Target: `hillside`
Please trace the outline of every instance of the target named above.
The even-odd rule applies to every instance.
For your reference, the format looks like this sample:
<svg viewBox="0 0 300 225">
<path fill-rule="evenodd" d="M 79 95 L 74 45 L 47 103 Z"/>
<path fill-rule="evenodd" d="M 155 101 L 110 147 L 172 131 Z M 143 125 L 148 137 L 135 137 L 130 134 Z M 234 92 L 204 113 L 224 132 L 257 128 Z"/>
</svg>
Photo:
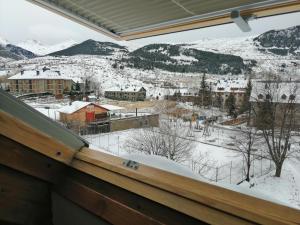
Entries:
<svg viewBox="0 0 300 225">
<path fill-rule="evenodd" d="M 94 72 L 96 76 L 101 76 L 98 80 L 105 83 L 106 87 L 114 86 L 126 77 L 132 78 L 138 82 L 153 82 L 148 79 L 163 80 L 169 77 L 184 76 L 198 76 L 205 71 L 210 77 L 225 75 L 225 76 L 240 75 L 254 72 L 258 76 L 262 76 L 265 71 L 271 71 L 278 73 L 282 76 L 298 76 L 300 72 L 300 61 L 297 57 L 299 52 L 299 26 L 280 30 L 267 32 L 256 37 L 245 37 L 210 39 L 203 39 L 192 43 L 172 44 L 151 44 L 138 48 L 138 46 L 132 46 L 130 42 L 116 42 L 116 43 L 88 40 L 59 51 L 54 52 L 47 56 L 27 60 L 34 56 L 30 53 L 19 51 L 8 45 L 7 41 L 0 38 L 1 47 L 0 52 L 1 61 L 5 62 L 5 58 L 12 58 L 18 60 L 14 63 L 10 62 L 11 67 L 17 67 L 21 65 L 25 68 L 29 67 L 33 68 L 46 65 L 50 67 L 55 67 L 59 70 L 71 71 L 74 75 L 82 77 L 86 70 L 83 64 L 83 59 L 91 66 L 90 70 Z M 29 50 L 36 51 L 36 47 L 41 46 L 46 46 L 40 43 L 31 41 L 27 46 Z M 283 49 L 292 49 L 288 55 L 275 54 L 276 48 Z M 130 85 L 131 80 L 127 79 L 121 85 Z M 271 37 L 275 37 L 280 40 L 273 41 Z M 65 42 L 57 44 L 57 46 L 63 46 Z M 50 51 L 50 47 L 46 51 Z"/>
<path fill-rule="evenodd" d="M 285 29 L 279 30 L 271 30 L 262 34 L 255 38 L 253 40 L 260 51 L 273 53 L 273 54 L 285 56 L 287 55 L 300 56 L 300 25 L 296 26 Z"/>
<path fill-rule="evenodd" d="M 14 45 L 10 44 L 5 44 L 7 45 L 0 45 L 0 57 L 13 59 L 15 60 L 26 59 L 30 59 L 36 57 L 36 55 L 30 51 L 24 49 Z"/>
<path fill-rule="evenodd" d="M 157 44 L 151 44 L 138 49 L 130 53 L 127 59 L 122 60 L 127 62 L 128 66 L 140 69 L 146 69 L 151 70 L 156 68 L 173 72 L 180 72 L 184 73 L 189 72 L 193 73 L 206 72 L 214 74 L 239 74 L 251 70 L 251 64 L 246 64 L 241 57 L 228 54 L 215 53 L 191 48 L 185 45 Z"/>
<path fill-rule="evenodd" d="M 126 53 L 128 52 L 127 48 L 114 43 L 108 42 L 100 42 L 90 39 L 81 43 L 70 47 L 63 50 L 51 53 L 50 56 L 64 56 L 85 55 L 103 55 L 105 56 L 112 55 L 117 52 L 122 52 Z"/>
</svg>

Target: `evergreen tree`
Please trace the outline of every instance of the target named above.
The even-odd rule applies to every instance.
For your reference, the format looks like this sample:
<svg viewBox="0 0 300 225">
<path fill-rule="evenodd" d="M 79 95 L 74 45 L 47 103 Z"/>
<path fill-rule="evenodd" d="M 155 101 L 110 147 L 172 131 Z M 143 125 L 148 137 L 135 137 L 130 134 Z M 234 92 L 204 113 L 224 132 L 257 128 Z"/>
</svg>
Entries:
<svg viewBox="0 0 300 225">
<path fill-rule="evenodd" d="M 76 83 L 75 89 L 76 91 L 80 91 L 80 85 L 78 81 Z"/>
<path fill-rule="evenodd" d="M 251 107 L 250 98 L 251 93 L 252 89 L 252 84 L 250 78 L 249 81 L 248 81 L 244 97 L 243 96 L 243 100 L 240 108 L 239 113 L 240 114 L 247 112 L 249 112 Z"/>
<path fill-rule="evenodd" d="M 211 91 L 210 91 L 206 81 L 206 75 L 207 74 L 203 73 L 200 85 L 199 95 L 201 98 L 201 100 L 200 105 L 202 106 L 206 105 L 207 106 L 211 102 L 210 99 Z"/>
<path fill-rule="evenodd" d="M 206 81 L 206 75 L 207 74 L 203 73 L 201 82 L 200 87 L 200 91 L 203 92 L 207 91 L 207 86 L 208 88 Z"/>
<path fill-rule="evenodd" d="M 235 96 L 231 93 L 227 99 L 226 98 L 225 104 L 226 110 L 227 108 L 228 115 L 234 118 L 238 117 L 237 116 L 236 105 L 236 101 Z"/>
</svg>

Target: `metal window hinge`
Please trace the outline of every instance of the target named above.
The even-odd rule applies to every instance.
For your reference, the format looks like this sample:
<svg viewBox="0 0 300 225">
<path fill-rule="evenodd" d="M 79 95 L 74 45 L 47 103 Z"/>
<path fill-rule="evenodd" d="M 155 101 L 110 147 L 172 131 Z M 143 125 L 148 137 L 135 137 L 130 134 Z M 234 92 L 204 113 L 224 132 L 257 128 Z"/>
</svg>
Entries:
<svg viewBox="0 0 300 225">
<path fill-rule="evenodd" d="M 129 160 L 125 160 L 124 162 L 123 160 L 123 165 L 127 167 L 132 169 L 137 170 L 139 166 L 139 163 L 135 161 Z"/>
</svg>

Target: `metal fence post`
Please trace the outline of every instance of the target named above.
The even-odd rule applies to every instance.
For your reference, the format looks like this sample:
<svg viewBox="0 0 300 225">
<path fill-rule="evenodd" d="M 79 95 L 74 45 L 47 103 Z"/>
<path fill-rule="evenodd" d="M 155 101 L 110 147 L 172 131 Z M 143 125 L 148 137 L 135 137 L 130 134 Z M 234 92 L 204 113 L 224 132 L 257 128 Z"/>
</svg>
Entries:
<svg viewBox="0 0 300 225">
<path fill-rule="evenodd" d="M 119 155 L 119 135 L 118 137 L 118 157 Z"/>
<path fill-rule="evenodd" d="M 216 168 L 216 182 L 218 182 L 218 172 L 219 168 L 217 166 Z"/>
<path fill-rule="evenodd" d="M 253 155 L 253 170 L 252 168 L 253 172 L 253 178 L 255 175 L 255 157 Z"/>
<path fill-rule="evenodd" d="M 261 151 L 261 167 L 260 165 L 261 169 L 261 177 L 263 172 L 262 165 L 262 159 L 263 161 L 262 154 L 262 149 Z"/>
<path fill-rule="evenodd" d="M 232 181 L 232 162 L 231 160 L 230 167 L 230 185 Z"/>
<path fill-rule="evenodd" d="M 242 181 L 244 178 L 244 158 L 243 156 L 242 167 Z"/>
</svg>

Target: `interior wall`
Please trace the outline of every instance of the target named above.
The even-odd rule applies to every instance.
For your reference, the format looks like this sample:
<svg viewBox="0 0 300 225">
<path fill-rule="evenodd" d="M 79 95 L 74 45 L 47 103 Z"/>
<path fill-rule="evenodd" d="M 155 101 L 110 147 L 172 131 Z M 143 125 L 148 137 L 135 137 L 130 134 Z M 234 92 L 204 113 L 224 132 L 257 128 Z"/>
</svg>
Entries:
<svg viewBox="0 0 300 225">
<path fill-rule="evenodd" d="M 70 201 L 62 197 L 56 193 L 52 191 L 52 207 L 53 225 L 88 225 L 109 225 L 111 224 L 107 222 L 92 214 Z"/>
</svg>

